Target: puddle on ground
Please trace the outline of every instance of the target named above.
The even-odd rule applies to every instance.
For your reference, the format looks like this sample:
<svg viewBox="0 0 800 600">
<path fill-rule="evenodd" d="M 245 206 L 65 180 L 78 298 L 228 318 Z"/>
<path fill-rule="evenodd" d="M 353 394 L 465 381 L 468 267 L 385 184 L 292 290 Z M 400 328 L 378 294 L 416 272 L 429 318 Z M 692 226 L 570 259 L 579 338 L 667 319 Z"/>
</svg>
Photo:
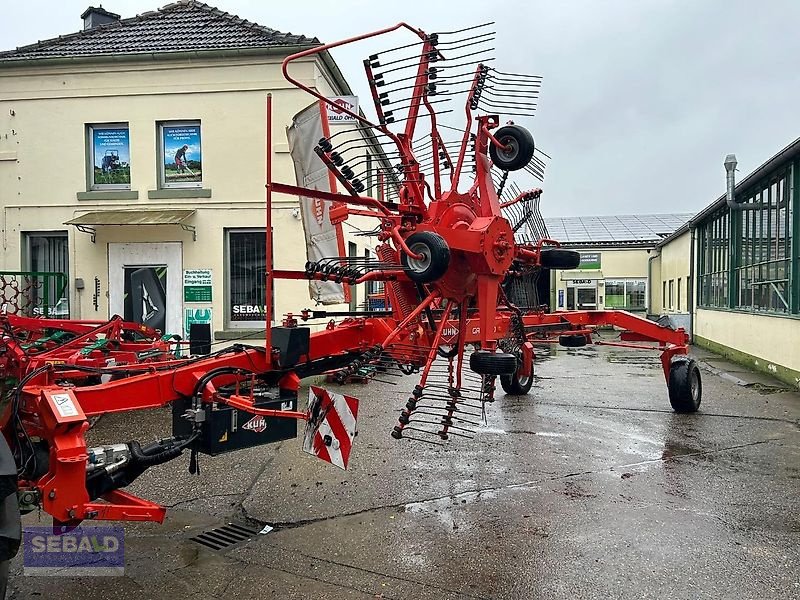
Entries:
<svg viewBox="0 0 800 600">
<path fill-rule="evenodd" d="M 677 457 L 689 455 L 698 455 L 706 451 L 703 450 L 676 442 L 665 442 L 662 454 L 662 460 L 668 460 Z"/>
<path fill-rule="evenodd" d="M 469 515 L 463 511 L 463 506 L 469 504 L 497 498 L 497 490 L 482 490 L 459 493 L 445 498 L 409 503 L 404 506 L 405 513 L 430 518 L 445 529 L 451 531 L 458 529 L 467 530 L 472 526 L 468 521 Z"/>
</svg>

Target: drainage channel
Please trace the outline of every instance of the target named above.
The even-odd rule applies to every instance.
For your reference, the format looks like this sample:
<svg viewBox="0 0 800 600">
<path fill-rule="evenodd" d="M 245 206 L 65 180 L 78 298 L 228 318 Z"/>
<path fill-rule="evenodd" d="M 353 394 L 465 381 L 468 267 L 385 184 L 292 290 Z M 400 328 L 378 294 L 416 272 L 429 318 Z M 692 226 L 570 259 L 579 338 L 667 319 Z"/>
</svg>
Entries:
<svg viewBox="0 0 800 600">
<path fill-rule="evenodd" d="M 245 525 L 234 523 L 228 523 L 228 524 L 205 531 L 189 539 L 214 551 L 219 551 L 226 550 L 250 540 L 258 534 L 259 530 Z"/>
</svg>

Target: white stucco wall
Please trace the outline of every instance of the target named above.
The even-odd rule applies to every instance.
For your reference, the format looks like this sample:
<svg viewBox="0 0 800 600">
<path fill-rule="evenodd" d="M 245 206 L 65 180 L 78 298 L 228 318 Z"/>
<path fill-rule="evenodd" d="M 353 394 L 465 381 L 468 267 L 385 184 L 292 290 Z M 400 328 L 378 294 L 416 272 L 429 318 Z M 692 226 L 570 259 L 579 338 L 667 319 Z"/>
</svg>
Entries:
<svg viewBox="0 0 800 600">
<path fill-rule="evenodd" d="M 697 309 L 695 317 L 695 335 L 763 360 L 764 365 L 755 365 L 774 372 L 776 364 L 800 373 L 800 318 L 771 316 L 721 310 Z"/>
<path fill-rule="evenodd" d="M 582 253 L 599 253 L 601 257 L 601 269 L 585 270 L 580 269 L 567 271 L 555 270 L 554 280 L 555 310 L 566 310 L 566 300 L 563 307 L 558 306 L 559 290 L 565 294 L 572 281 L 591 281 L 590 286 L 596 286 L 598 304 L 597 309 L 605 309 L 605 279 L 634 279 L 647 280 L 648 274 L 648 263 L 652 250 L 647 248 L 581 248 L 574 249 Z M 646 288 L 645 293 L 646 304 L 648 292 Z"/>
<path fill-rule="evenodd" d="M 651 274 L 652 289 L 651 294 L 652 305 L 650 312 L 654 314 L 687 313 L 689 309 L 688 301 L 689 297 L 688 291 L 689 285 L 691 253 L 691 233 L 688 231 L 663 245 L 657 250 L 658 256 L 654 259 Z M 671 306 L 669 302 L 669 289 L 670 281 L 672 281 L 673 289 L 673 300 Z"/>
<path fill-rule="evenodd" d="M 39 231 L 68 231 L 70 254 L 70 303 L 73 317 L 108 319 L 108 244 L 116 242 L 182 242 L 184 269 L 211 268 L 213 273 L 213 330 L 226 328 L 224 234 L 227 228 L 263 228 L 265 220 L 265 104 L 268 91 L 273 94 L 273 180 L 296 183 L 285 133 L 291 117 L 315 99 L 282 79 L 279 57 L 165 60 L 89 65 L 80 62 L 59 66 L 0 69 L 0 205 L 2 209 L 2 247 L 0 269 L 23 270 L 23 233 Z M 200 120 L 202 130 L 203 188 L 211 190 L 211 198 L 148 200 L 148 190 L 157 190 L 157 121 Z M 86 192 L 86 124 L 128 122 L 131 163 L 131 190 L 139 193 L 136 200 L 77 200 L 77 192 Z M 97 227 L 96 243 L 63 222 L 93 209 L 188 208 L 197 210 L 190 223 L 197 230 L 197 241 L 177 226 Z M 302 269 L 306 260 L 302 223 L 291 215 L 297 199 L 274 194 L 275 266 L 281 269 Z M 276 315 L 312 306 L 306 281 L 277 281 L 276 286 Z M 292 66 L 292 74 L 327 94 L 336 93 L 324 69 L 317 62 L 305 61 Z M 375 224 L 363 224 L 355 217 L 343 228 L 348 241 L 356 242 L 360 256 L 375 240 L 351 235 L 354 229 L 371 229 Z M 102 282 L 98 310 L 92 301 L 95 276 Z M 73 284 L 76 278 L 83 278 L 87 289 L 78 292 Z M 330 309 L 347 309 L 344 304 Z"/>
</svg>

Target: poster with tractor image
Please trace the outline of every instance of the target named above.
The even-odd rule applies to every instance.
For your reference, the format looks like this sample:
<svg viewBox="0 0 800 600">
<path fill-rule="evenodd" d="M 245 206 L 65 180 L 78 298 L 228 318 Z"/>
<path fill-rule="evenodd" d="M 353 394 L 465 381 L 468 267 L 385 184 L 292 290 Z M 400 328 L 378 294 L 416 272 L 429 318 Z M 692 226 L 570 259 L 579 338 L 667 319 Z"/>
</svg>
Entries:
<svg viewBox="0 0 800 600">
<path fill-rule="evenodd" d="M 94 185 L 129 185 L 131 181 L 130 176 L 130 163 L 129 132 L 128 128 L 101 128 L 97 127 L 92 129 L 92 141 L 94 156 Z"/>
<path fill-rule="evenodd" d="M 202 179 L 202 166 L 200 125 L 164 125 L 162 129 L 164 166 L 164 184 L 183 183 L 200 183 Z"/>
</svg>

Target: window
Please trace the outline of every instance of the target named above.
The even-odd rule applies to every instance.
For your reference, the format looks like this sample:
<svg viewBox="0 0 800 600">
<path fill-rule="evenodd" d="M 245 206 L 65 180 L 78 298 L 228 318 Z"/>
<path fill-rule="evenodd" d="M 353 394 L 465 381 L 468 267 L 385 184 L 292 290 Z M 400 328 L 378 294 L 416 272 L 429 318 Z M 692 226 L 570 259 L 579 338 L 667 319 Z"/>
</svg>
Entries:
<svg viewBox="0 0 800 600">
<path fill-rule="evenodd" d="M 738 229 L 741 235 L 734 272 L 734 279 L 738 293 L 735 297 L 735 307 L 759 311 L 786 313 L 790 311 L 789 280 L 791 265 L 791 237 L 792 219 L 790 170 L 785 170 L 744 196 L 748 205 L 756 205 L 756 209 L 742 211 L 736 215 L 739 225 Z"/>
<path fill-rule="evenodd" d="M 31 292 L 28 299 L 31 305 L 30 314 L 46 314 L 51 317 L 69 318 L 68 287 L 69 268 L 68 239 L 66 232 L 23 233 L 24 269 L 33 273 L 27 276 Z"/>
<path fill-rule="evenodd" d="M 201 135 L 200 121 L 186 121 L 182 122 L 163 122 L 158 124 L 160 188 L 197 188 L 202 187 L 202 170 Z"/>
<path fill-rule="evenodd" d="M 668 306 L 667 301 L 667 282 L 663 280 L 662 285 L 662 310 L 666 310 Z"/>
<path fill-rule="evenodd" d="M 642 279 L 637 280 L 628 280 L 626 283 L 626 308 L 630 310 L 646 310 L 646 280 Z"/>
<path fill-rule="evenodd" d="M 385 294 L 384 290 L 385 282 L 370 280 L 365 283 L 365 302 L 364 307 L 366 311 L 385 310 Z M 378 259 L 367 247 L 364 251 L 364 253 L 368 263 Z"/>
<path fill-rule="evenodd" d="M 792 297 L 792 228 L 797 226 L 796 201 L 793 183 L 795 164 L 775 170 L 772 174 L 756 182 L 745 191 L 737 192 L 737 198 L 750 209 L 730 211 L 726 206 L 713 215 L 699 228 L 700 260 L 698 306 L 732 308 L 755 312 L 788 313 L 798 311 L 797 299 Z"/>
<path fill-rule="evenodd" d="M 646 309 L 646 280 L 642 279 L 609 279 L 605 281 L 605 307 L 623 309 L 636 311 Z"/>
<path fill-rule="evenodd" d="M 265 303 L 266 289 L 266 243 L 264 229 L 240 229 L 227 231 L 226 258 L 227 300 L 226 305 L 228 325 L 234 328 L 263 328 L 266 309 Z M 273 318 L 274 316 L 274 288 L 273 290 Z"/>
<path fill-rule="evenodd" d="M 676 294 L 677 310 L 680 311 L 681 309 L 681 279 L 677 277 L 677 296 Z"/>
<path fill-rule="evenodd" d="M 728 307 L 728 274 L 730 249 L 729 238 L 729 213 L 726 207 L 712 216 L 699 231 L 699 240 L 700 266 L 699 271 L 700 299 L 700 305 L 710 307 Z"/>
<path fill-rule="evenodd" d="M 605 308 L 625 308 L 625 284 L 624 280 L 605 280 Z"/>
<path fill-rule="evenodd" d="M 130 189 L 131 177 L 129 131 L 127 122 L 116 124 L 99 124 L 87 126 L 88 155 L 89 159 L 87 169 L 88 186 L 90 190 L 125 189 Z"/>
<path fill-rule="evenodd" d="M 670 310 L 672 310 L 674 306 L 674 280 L 670 279 L 668 285 L 669 292 L 668 301 L 668 306 Z"/>
</svg>

